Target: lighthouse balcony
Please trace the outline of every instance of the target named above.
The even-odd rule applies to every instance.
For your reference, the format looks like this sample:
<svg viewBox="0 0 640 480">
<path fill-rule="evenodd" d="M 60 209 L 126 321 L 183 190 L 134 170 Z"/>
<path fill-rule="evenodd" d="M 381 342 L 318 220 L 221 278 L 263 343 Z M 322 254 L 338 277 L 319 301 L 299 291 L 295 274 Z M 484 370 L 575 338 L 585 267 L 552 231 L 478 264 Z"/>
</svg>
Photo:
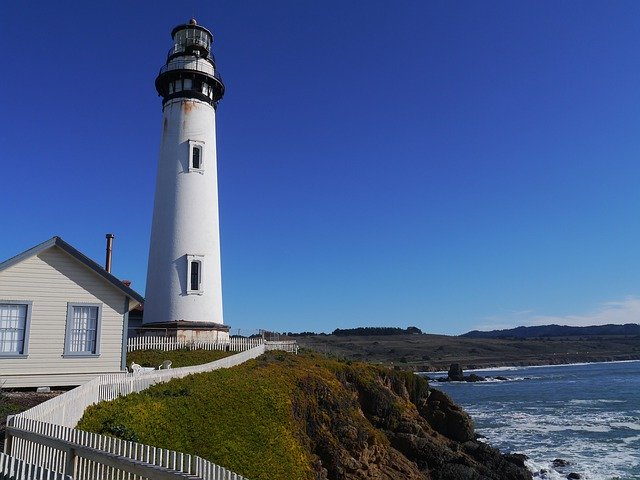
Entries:
<svg viewBox="0 0 640 480">
<path fill-rule="evenodd" d="M 161 68 L 159 74 L 161 75 L 167 71 L 176 70 L 191 70 L 205 73 L 220 80 L 219 76 L 215 70 L 213 61 L 194 57 L 187 59 L 182 58 L 170 60 L 168 63 Z"/>
</svg>

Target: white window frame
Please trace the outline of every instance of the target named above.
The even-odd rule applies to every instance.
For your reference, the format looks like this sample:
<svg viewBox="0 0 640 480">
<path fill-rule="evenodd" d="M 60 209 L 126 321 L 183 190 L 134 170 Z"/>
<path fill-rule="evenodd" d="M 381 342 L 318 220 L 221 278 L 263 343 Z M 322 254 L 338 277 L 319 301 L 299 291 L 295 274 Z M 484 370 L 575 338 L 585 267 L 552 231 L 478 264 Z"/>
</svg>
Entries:
<svg viewBox="0 0 640 480">
<path fill-rule="evenodd" d="M 67 312 L 64 357 L 96 357 L 100 355 L 100 345 L 102 316 L 102 304 L 98 303 L 70 302 L 67 305 Z M 75 307 L 88 307 L 97 308 L 96 328 L 95 339 L 95 347 L 93 351 L 83 350 L 85 351 L 72 351 L 72 345 L 74 326 L 74 311 Z"/>
<path fill-rule="evenodd" d="M 197 172 L 203 174 L 204 172 L 204 160 L 205 162 L 204 153 L 204 146 L 205 142 L 201 141 L 192 140 L 188 140 L 188 146 L 189 150 L 188 154 L 189 156 L 188 160 L 189 172 Z M 197 169 L 193 165 L 193 152 L 195 148 L 199 149 L 200 153 L 200 165 Z"/>
<path fill-rule="evenodd" d="M 22 352 L 0 352 L 0 358 L 25 358 L 28 356 L 29 336 L 32 306 L 33 302 L 25 300 L 4 300 L 0 299 L 0 305 L 12 305 L 25 306 L 26 308 L 23 338 L 22 341 Z"/>
<path fill-rule="evenodd" d="M 186 291 L 187 295 L 202 295 L 204 292 L 203 286 L 204 270 L 204 255 L 186 255 L 187 263 L 187 275 L 186 282 L 187 280 Z M 198 289 L 196 290 L 192 289 L 191 280 L 192 266 L 192 262 L 197 262 L 199 265 L 199 276 Z"/>
</svg>

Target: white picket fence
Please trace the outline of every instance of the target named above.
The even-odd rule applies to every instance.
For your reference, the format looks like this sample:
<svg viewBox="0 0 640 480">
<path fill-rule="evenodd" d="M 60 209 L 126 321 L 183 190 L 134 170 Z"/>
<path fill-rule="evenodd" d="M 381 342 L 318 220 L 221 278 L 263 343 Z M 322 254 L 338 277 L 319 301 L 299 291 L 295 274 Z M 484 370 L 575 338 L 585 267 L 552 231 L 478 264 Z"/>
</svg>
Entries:
<svg viewBox="0 0 640 480">
<path fill-rule="evenodd" d="M 242 476 L 197 456 L 83 431 L 76 429 L 23 418 L 16 418 L 7 429 L 7 446 L 13 457 L 22 459 L 26 462 L 38 464 L 41 468 L 56 472 L 64 472 L 65 478 L 73 480 L 201 480 L 248 480 Z"/>
<path fill-rule="evenodd" d="M 28 463 L 24 461 L 0 452 L 0 480 L 71 480 L 71 477 Z"/>
<path fill-rule="evenodd" d="M 74 428 L 88 406 L 104 400 L 111 400 L 119 396 L 141 391 L 155 384 L 197 373 L 235 366 L 264 353 L 267 347 L 263 343 L 244 352 L 205 364 L 136 374 L 129 373 L 102 375 L 83 385 L 8 419 L 4 452 L 22 461 L 69 475 L 75 480 L 114 479 L 152 480 L 186 478 L 206 480 L 247 480 L 241 476 L 199 457 L 146 445 L 82 431 Z M 25 480 L 40 480 L 36 477 L 25 477 Z"/>
<path fill-rule="evenodd" d="M 269 341 L 265 342 L 265 347 L 266 351 L 275 350 L 279 350 L 291 353 L 298 354 L 298 347 L 297 343 L 294 339 L 293 341 Z"/>
<path fill-rule="evenodd" d="M 256 347 L 266 342 L 260 337 L 249 338 L 241 337 L 231 337 L 228 341 L 222 342 L 190 341 L 184 340 L 180 340 L 174 337 L 160 336 L 143 336 L 137 337 L 129 338 L 127 344 L 127 351 L 144 350 L 154 350 L 169 351 L 181 349 L 195 349 L 214 350 L 240 352 Z"/>
</svg>

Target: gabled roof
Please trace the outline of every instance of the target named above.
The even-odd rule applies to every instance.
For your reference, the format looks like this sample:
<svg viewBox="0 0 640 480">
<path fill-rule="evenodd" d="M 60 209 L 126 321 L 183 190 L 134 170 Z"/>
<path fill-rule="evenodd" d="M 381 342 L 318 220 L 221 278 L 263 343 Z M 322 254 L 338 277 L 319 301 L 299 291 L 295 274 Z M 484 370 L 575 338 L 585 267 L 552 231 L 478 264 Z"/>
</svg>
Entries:
<svg viewBox="0 0 640 480">
<path fill-rule="evenodd" d="M 104 269 L 104 268 L 88 257 L 57 236 L 55 236 L 50 239 L 5 261 L 0 264 L 0 272 L 24 260 L 40 253 L 54 246 L 61 249 L 81 263 L 88 267 L 125 294 L 125 295 L 143 304 L 144 298 L 132 289 L 123 284 L 120 280 Z"/>
</svg>

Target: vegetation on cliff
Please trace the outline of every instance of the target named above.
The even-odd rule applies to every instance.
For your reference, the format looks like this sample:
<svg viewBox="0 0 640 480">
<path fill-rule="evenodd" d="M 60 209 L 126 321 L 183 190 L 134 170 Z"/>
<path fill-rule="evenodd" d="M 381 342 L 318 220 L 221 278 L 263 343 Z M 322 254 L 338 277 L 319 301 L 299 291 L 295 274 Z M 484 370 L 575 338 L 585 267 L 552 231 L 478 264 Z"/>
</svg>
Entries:
<svg viewBox="0 0 640 480">
<path fill-rule="evenodd" d="M 472 420 L 442 393 L 428 388 L 427 381 L 410 373 L 360 363 L 342 362 L 311 354 L 297 356 L 281 353 L 270 353 L 234 368 L 191 376 L 155 386 L 143 392 L 91 407 L 80 422 L 79 428 L 200 455 L 254 480 L 293 479 L 307 480 L 330 479 L 463 479 L 467 478 L 514 479 L 530 478 L 530 474 L 517 464 L 521 459 L 501 455 L 490 447 L 475 441 Z"/>
</svg>

